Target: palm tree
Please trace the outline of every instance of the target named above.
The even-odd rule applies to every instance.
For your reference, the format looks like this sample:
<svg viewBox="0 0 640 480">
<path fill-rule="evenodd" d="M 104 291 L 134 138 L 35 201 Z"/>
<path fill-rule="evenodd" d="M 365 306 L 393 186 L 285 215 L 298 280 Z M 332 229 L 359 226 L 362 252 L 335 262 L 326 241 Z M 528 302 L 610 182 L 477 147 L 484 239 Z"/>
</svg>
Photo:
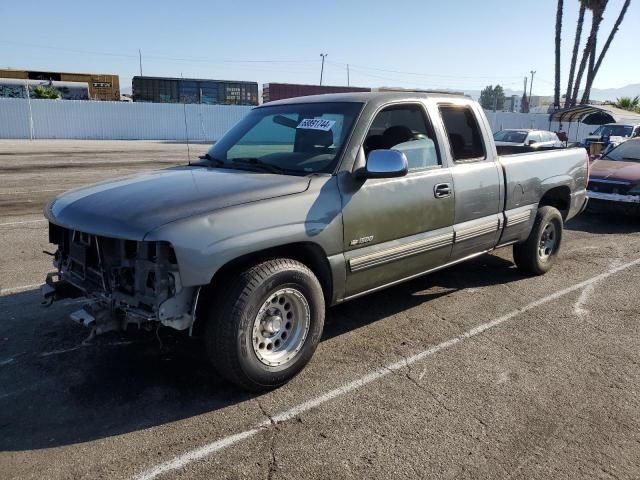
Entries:
<svg viewBox="0 0 640 480">
<path fill-rule="evenodd" d="M 640 95 L 638 95 L 633 98 L 629 97 L 621 97 L 616 99 L 615 106 L 619 108 L 632 111 L 636 111 L 640 106 Z"/>
<path fill-rule="evenodd" d="M 585 87 L 582 103 L 588 103 L 592 85 L 604 58 L 622 22 L 630 4 L 630 0 L 626 0 L 614 25 L 606 41 L 602 50 L 599 55 L 591 74 L 588 78 L 587 84 Z M 593 56 L 592 58 L 595 58 L 595 50 Z"/>
<path fill-rule="evenodd" d="M 592 15 L 592 19 L 591 30 L 584 49 L 583 54 L 578 71 L 571 98 L 571 106 L 575 106 L 577 102 L 577 98 L 580 86 L 585 69 L 592 53 L 595 55 L 595 45 L 598 31 L 608 0 L 581 0 L 587 9 L 591 11 Z"/>
<path fill-rule="evenodd" d="M 555 41 L 555 78 L 554 101 L 554 109 L 560 109 L 560 82 L 561 38 L 563 7 L 563 0 L 558 0 L 557 7 Z"/>
<path fill-rule="evenodd" d="M 574 78 L 577 59 L 581 37 L 584 19 L 586 8 L 585 4 L 581 2 L 578 18 L 575 37 L 568 82 L 565 97 L 565 108 L 569 107 L 571 103 L 571 98 L 573 82 Z"/>
</svg>

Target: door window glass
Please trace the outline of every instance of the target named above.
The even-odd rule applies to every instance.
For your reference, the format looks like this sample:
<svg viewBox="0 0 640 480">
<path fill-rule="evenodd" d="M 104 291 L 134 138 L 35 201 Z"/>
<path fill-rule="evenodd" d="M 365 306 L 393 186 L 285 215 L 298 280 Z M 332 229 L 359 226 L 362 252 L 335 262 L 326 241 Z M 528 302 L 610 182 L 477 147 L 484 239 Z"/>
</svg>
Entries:
<svg viewBox="0 0 640 480">
<path fill-rule="evenodd" d="M 363 145 L 367 156 L 371 151 L 381 149 L 393 149 L 403 152 L 407 158 L 410 171 L 440 166 L 439 156 L 436 146 L 434 133 L 422 107 L 414 104 L 403 104 L 388 107 L 379 112 L 374 119 Z"/>
<path fill-rule="evenodd" d="M 448 137 L 452 155 L 455 161 L 468 161 L 481 160 L 485 158 L 485 151 L 481 133 L 474 113 L 470 107 L 450 105 L 441 105 L 440 110 L 441 114 Z"/>
</svg>

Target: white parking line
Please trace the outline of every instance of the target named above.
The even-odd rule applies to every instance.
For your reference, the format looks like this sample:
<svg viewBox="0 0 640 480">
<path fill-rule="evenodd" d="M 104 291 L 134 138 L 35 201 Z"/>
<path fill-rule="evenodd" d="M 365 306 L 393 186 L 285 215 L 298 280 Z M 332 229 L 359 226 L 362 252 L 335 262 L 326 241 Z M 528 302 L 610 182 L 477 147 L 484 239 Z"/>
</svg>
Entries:
<svg viewBox="0 0 640 480">
<path fill-rule="evenodd" d="M 236 434 L 224 437 L 201 447 L 184 453 L 166 462 L 153 467 L 132 478 L 135 480 L 151 480 L 163 474 L 183 467 L 188 464 L 199 460 L 230 446 L 252 437 L 261 431 L 270 427 L 275 423 L 284 422 L 331 400 L 349 393 L 385 376 L 424 359 L 465 340 L 476 336 L 521 314 L 569 294 L 580 290 L 606 278 L 616 273 L 640 264 L 640 257 L 638 259 L 610 269 L 603 273 L 542 298 L 490 321 L 473 328 L 456 337 L 452 338 L 405 359 L 391 364 L 372 372 L 344 385 L 273 416 L 268 420 L 260 423 L 252 428 Z"/>
<path fill-rule="evenodd" d="M 20 221 L 12 222 L 0 223 L 0 227 L 5 226 L 20 225 L 24 224 L 37 223 L 41 223 L 49 221 L 45 219 L 35 219 L 37 220 Z"/>
<path fill-rule="evenodd" d="M 0 297 L 7 295 L 24 292 L 27 291 L 38 288 L 42 286 L 42 283 L 38 283 L 36 284 L 26 285 L 22 286 L 4 289 L 0 289 Z"/>
<path fill-rule="evenodd" d="M 68 190 L 74 187 L 70 187 L 66 189 L 57 188 L 59 189 L 44 189 L 32 191 L 18 191 L 0 192 L 0 196 L 5 195 L 20 195 L 37 193 L 46 192 L 56 192 Z"/>
</svg>

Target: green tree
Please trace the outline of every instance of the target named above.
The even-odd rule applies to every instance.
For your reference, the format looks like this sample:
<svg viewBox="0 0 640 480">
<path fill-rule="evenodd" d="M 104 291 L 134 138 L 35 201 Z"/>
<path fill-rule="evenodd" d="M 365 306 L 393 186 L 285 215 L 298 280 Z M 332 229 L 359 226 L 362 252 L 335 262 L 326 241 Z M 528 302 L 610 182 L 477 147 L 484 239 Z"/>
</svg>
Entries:
<svg viewBox="0 0 640 480">
<path fill-rule="evenodd" d="M 640 94 L 632 98 L 624 96 L 616 99 L 615 106 L 622 109 L 633 111 L 637 111 L 640 107 Z"/>
<path fill-rule="evenodd" d="M 55 88 L 48 86 L 43 86 L 39 85 L 34 88 L 32 93 L 34 98 L 39 99 L 57 99 L 62 98 L 60 94 Z"/>
<path fill-rule="evenodd" d="M 504 108 L 505 96 L 503 87 L 499 85 L 494 86 L 490 85 L 482 89 L 480 97 L 480 102 L 483 108 L 489 110 L 500 110 L 500 111 Z"/>
</svg>

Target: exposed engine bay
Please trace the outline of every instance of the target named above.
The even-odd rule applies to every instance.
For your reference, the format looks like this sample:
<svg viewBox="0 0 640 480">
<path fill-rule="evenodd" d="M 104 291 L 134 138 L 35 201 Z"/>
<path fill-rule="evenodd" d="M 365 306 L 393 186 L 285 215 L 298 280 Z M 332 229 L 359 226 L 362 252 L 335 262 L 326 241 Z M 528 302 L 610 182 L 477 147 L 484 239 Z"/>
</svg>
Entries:
<svg viewBox="0 0 640 480">
<path fill-rule="evenodd" d="M 57 271 L 49 273 L 42 289 L 43 303 L 47 304 L 63 298 L 87 297 L 88 304 L 71 315 L 72 320 L 91 328 L 94 335 L 114 330 L 126 330 L 129 324 L 141 325 L 157 323 L 179 330 L 185 330 L 193 325 L 199 288 L 182 286 L 175 252 L 169 243 L 158 241 L 135 241 L 103 237 L 69 229 L 49 223 L 49 242 L 58 246 L 54 255 L 53 264 Z"/>
</svg>

